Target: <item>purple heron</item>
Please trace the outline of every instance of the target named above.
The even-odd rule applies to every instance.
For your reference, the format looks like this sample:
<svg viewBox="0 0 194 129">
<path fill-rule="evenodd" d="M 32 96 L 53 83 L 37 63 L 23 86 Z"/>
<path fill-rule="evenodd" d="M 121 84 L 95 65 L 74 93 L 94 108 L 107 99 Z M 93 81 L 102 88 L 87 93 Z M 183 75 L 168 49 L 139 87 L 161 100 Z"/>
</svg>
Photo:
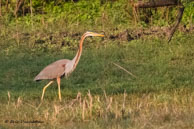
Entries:
<svg viewBox="0 0 194 129">
<path fill-rule="evenodd" d="M 59 60 L 52 63 L 44 68 L 34 79 L 34 81 L 45 80 L 52 80 L 43 88 L 41 100 L 43 100 L 45 91 L 47 87 L 49 87 L 56 79 L 58 86 L 58 92 L 60 102 L 61 100 L 61 94 L 60 87 L 61 77 L 63 76 L 67 77 L 70 73 L 74 71 L 80 59 L 82 52 L 82 48 L 84 39 L 89 36 L 96 36 L 105 37 L 103 36 L 105 35 L 92 32 L 85 32 L 81 38 L 79 45 L 79 48 L 76 55 L 75 56 L 72 60 L 64 59 Z"/>
</svg>

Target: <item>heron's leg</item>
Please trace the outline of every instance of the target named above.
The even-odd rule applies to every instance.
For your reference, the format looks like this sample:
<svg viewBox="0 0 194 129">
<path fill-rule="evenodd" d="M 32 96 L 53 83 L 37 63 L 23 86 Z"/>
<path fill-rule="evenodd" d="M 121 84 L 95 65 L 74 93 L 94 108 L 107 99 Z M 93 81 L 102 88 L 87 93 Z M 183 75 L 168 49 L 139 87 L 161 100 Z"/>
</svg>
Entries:
<svg viewBox="0 0 194 129">
<path fill-rule="evenodd" d="M 47 87 L 51 85 L 54 81 L 50 81 L 46 86 L 44 86 L 42 94 L 41 100 L 43 100 L 45 91 Z"/>
<path fill-rule="evenodd" d="M 58 77 L 57 79 L 58 89 L 59 99 L 61 102 L 61 97 L 60 84 L 60 77 Z"/>
</svg>

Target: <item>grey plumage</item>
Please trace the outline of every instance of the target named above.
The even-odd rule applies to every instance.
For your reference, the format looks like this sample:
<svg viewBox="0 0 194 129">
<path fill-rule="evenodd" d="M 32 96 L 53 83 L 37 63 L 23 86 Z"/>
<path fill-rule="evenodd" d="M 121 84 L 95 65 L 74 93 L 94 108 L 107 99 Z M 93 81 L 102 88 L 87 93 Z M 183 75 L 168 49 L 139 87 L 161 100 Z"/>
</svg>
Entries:
<svg viewBox="0 0 194 129">
<path fill-rule="evenodd" d="M 42 80 L 47 79 L 55 79 L 56 77 L 60 77 L 64 75 L 65 74 L 65 70 L 66 66 L 70 60 L 64 59 L 62 59 L 57 61 L 55 62 L 54 62 L 51 64 L 45 67 L 34 79 L 34 81 Z"/>
</svg>

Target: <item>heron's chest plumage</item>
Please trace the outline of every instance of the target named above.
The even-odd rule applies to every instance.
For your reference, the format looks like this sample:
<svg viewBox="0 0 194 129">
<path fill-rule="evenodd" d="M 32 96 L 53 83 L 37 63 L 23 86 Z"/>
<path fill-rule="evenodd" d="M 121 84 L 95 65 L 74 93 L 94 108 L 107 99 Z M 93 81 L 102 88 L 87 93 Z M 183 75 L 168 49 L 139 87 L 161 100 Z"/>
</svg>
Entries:
<svg viewBox="0 0 194 129">
<path fill-rule="evenodd" d="M 75 68 L 72 66 L 74 66 L 74 62 L 72 61 L 71 61 L 67 63 L 65 67 L 65 75 L 67 76 L 74 71 Z"/>
</svg>

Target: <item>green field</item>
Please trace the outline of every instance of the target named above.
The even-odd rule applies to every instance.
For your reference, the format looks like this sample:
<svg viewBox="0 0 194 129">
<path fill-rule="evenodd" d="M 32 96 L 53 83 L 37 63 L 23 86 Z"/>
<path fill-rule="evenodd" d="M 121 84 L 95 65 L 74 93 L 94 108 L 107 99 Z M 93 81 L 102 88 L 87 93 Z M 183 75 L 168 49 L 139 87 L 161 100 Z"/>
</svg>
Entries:
<svg viewBox="0 0 194 129">
<path fill-rule="evenodd" d="M 21 128 L 21 126 L 27 127 L 35 126 L 32 124 L 5 123 L 5 120 L 36 120 L 43 121 L 43 124 L 34 124 L 41 127 L 47 125 L 52 128 L 103 128 L 187 128 L 194 127 L 194 110 L 193 106 L 194 102 L 194 57 L 193 46 L 194 39 L 192 34 L 188 35 L 176 36 L 172 43 L 168 44 L 162 40 L 138 40 L 130 42 L 124 42 L 118 46 L 114 41 L 106 40 L 106 37 L 102 40 L 98 38 L 87 38 L 85 42 L 86 47 L 90 44 L 98 47 L 85 48 L 82 56 L 77 68 L 68 79 L 62 79 L 62 100 L 61 104 L 58 99 L 57 85 L 55 84 L 47 89 L 44 102 L 39 106 L 43 86 L 49 81 L 33 82 L 33 79 L 44 66 L 58 59 L 65 58 L 73 58 L 76 52 L 75 50 L 65 50 L 61 49 L 54 51 L 31 51 L 27 49 L 20 49 L 16 47 L 14 50 L 7 53 L 6 48 L 1 53 L 0 64 L 1 68 L 0 75 L 0 100 L 1 98 L 0 112 L 1 124 L 5 127 L 16 127 Z M 138 78 L 135 78 L 114 65 L 113 63 L 118 64 L 134 74 Z M 79 91 L 81 94 L 81 98 L 75 99 Z M 88 96 L 89 90 L 92 97 Z M 124 92 L 127 97 L 124 99 Z M 102 45 L 106 42 L 107 46 Z"/>
<path fill-rule="evenodd" d="M 48 5 L 44 10 L 47 14 L 37 14 L 22 16 L 15 18 L 10 14 L 0 17 L 0 128 L 33 129 L 39 128 L 46 129 L 134 129 L 189 129 L 194 128 L 194 37 L 193 26 L 194 18 L 191 12 L 193 9 L 193 2 L 186 4 L 185 12 L 181 24 L 169 44 L 166 37 L 161 30 L 147 35 L 142 32 L 140 37 L 133 36 L 140 31 L 145 30 L 151 30 L 150 27 L 164 27 L 173 21 L 172 15 L 174 10 L 169 14 L 169 21 L 162 21 L 160 13 L 166 9 L 162 9 L 153 15 L 154 21 L 148 24 L 142 22 L 135 24 L 132 15 L 128 15 L 127 11 L 131 10 L 130 5 L 125 5 L 125 0 L 118 1 L 113 3 L 107 2 L 101 5 L 97 0 L 92 4 L 82 1 L 76 3 L 68 2 L 61 6 Z M 48 80 L 37 82 L 33 81 L 34 77 L 47 65 L 59 59 L 71 59 L 75 56 L 81 35 L 89 30 L 105 34 L 105 38 L 97 37 L 88 37 L 84 42 L 82 55 L 79 64 L 73 73 L 67 78 L 62 78 L 61 86 L 62 102 L 59 102 L 58 95 L 58 88 L 56 83 L 52 84 L 46 91 L 43 102 L 41 102 L 42 89 L 48 82 Z M 115 36 L 126 31 L 127 29 L 133 37 L 130 41 Z M 76 14 L 71 14 L 72 11 L 81 10 Z"/>
</svg>

